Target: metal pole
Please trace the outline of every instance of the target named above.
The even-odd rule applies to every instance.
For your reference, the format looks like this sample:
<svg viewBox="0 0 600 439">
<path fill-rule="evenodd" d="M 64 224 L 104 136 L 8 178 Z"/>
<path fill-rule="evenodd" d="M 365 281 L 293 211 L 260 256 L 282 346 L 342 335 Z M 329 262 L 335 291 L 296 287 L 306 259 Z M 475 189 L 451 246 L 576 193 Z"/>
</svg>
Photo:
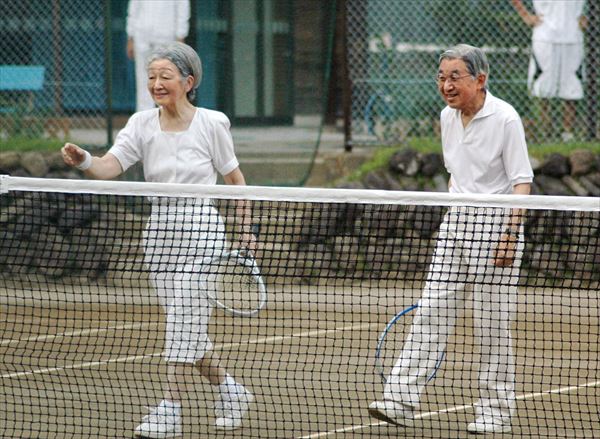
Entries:
<svg viewBox="0 0 600 439">
<path fill-rule="evenodd" d="M 588 132 L 587 134 L 588 140 L 592 141 L 598 137 L 598 105 L 600 104 L 598 93 L 598 77 L 600 74 L 599 62 L 600 50 L 597 48 L 600 43 L 600 32 L 598 28 L 600 25 L 600 3 L 596 0 L 589 3 L 587 46 L 588 53 L 587 56 L 587 72 L 588 76 L 587 89 L 587 122 Z"/>
<path fill-rule="evenodd" d="M 340 28 L 343 48 L 342 53 L 342 79 L 343 83 L 342 94 L 342 100 L 344 124 L 344 147 L 345 151 L 350 152 L 352 151 L 352 128 L 351 105 L 351 93 L 352 87 L 348 67 L 348 51 L 347 24 L 348 5 L 346 0 L 341 2 L 340 9 L 342 16 L 342 24 Z"/>
<path fill-rule="evenodd" d="M 104 48 L 105 82 L 106 104 L 106 111 L 105 115 L 106 119 L 107 139 L 107 147 L 113 144 L 113 111 L 112 92 L 113 88 L 112 73 L 112 29 L 111 6 L 111 0 L 104 0 Z"/>
</svg>

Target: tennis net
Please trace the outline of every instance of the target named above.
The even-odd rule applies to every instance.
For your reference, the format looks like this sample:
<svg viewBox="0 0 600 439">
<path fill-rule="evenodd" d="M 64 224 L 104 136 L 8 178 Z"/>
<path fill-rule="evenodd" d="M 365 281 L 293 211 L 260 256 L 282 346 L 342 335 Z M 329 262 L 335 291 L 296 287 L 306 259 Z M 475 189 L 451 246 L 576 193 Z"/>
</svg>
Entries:
<svg viewBox="0 0 600 439">
<path fill-rule="evenodd" d="M 224 369 L 254 395 L 238 431 L 218 433 L 221 437 L 344 437 L 348 435 L 452 438 L 467 437 L 467 425 L 480 413 L 502 413 L 514 437 L 599 437 L 600 397 L 599 331 L 600 325 L 600 199 L 577 197 L 475 195 L 334 189 L 173 185 L 144 183 L 39 179 L 0 176 L 0 375 L 0 436 L 9 438 L 131 437 L 147 411 L 163 399 L 168 373 L 166 357 L 200 359 L 202 349 L 189 340 L 205 330 Z M 257 236 L 254 256 L 267 292 L 267 305 L 251 318 L 233 316 L 214 305 L 207 321 L 207 328 L 177 321 L 180 309 L 205 309 L 208 305 L 188 291 L 205 294 L 195 273 L 236 242 L 245 226 Z M 412 350 L 406 354 L 424 370 L 407 393 L 394 393 L 414 403 L 414 426 L 393 426 L 369 416 L 369 404 L 384 397 L 383 377 L 389 381 L 392 363 L 400 355 L 413 322 Z M 182 438 L 214 437 L 215 411 L 223 394 L 201 377 L 201 370 L 187 368 L 175 377 L 180 389 Z M 523 209 L 522 241 L 515 255 L 522 269 L 492 268 L 493 252 L 506 221 L 518 209 Z M 383 346 L 378 343 L 389 321 L 406 310 L 389 329 Z M 419 361 L 418 349 L 432 350 Z M 415 388 L 429 379 L 417 398 Z"/>
</svg>

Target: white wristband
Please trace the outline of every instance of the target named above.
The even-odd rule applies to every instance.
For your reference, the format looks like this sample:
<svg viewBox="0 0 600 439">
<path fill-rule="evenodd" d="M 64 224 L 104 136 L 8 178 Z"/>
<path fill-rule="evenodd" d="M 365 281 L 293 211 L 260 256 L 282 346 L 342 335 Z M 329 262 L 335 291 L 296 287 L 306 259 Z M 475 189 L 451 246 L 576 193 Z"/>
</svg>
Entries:
<svg viewBox="0 0 600 439">
<path fill-rule="evenodd" d="M 85 155 L 84 160 L 78 165 L 76 165 L 76 168 L 82 171 L 84 171 L 90 168 L 92 164 L 92 158 L 91 154 L 87 151 L 84 151 Z"/>
</svg>

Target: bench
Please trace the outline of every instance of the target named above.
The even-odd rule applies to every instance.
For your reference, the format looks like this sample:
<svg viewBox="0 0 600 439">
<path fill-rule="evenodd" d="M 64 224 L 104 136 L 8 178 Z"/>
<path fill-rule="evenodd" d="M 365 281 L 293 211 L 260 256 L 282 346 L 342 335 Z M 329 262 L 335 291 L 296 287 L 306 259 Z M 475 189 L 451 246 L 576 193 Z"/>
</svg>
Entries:
<svg viewBox="0 0 600 439">
<path fill-rule="evenodd" d="M 5 115 L 9 116 L 18 114 L 22 108 L 25 114 L 24 119 L 36 119 L 34 112 L 34 103 L 35 93 L 43 90 L 44 83 L 45 67 L 37 65 L 0 65 L 0 93 L 5 92 L 15 95 L 22 93 L 26 93 L 25 105 L 17 98 L 0 101 L 0 115 Z M 43 117 L 44 123 L 44 128 L 51 137 L 58 137 L 59 132 L 63 131 L 65 138 L 69 133 L 69 121 L 67 118 L 51 117 Z"/>
</svg>

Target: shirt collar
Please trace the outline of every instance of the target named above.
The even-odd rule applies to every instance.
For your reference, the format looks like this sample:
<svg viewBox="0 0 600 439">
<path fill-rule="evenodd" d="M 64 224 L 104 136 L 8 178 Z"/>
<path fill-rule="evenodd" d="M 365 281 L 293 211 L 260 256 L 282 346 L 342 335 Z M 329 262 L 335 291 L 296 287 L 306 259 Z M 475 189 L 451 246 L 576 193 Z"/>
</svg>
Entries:
<svg viewBox="0 0 600 439">
<path fill-rule="evenodd" d="M 495 112 L 494 97 L 487 89 L 483 107 L 479 110 L 473 119 L 483 118 L 489 116 Z"/>
<path fill-rule="evenodd" d="M 496 98 L 486 89 L 486 94 L 484 104 L 481 109 L 477 112 L 473 118 L 473 120 L 486 117 L 494 113 L 495 111 L 495 107 L 494 102 Z M 461 110 L 455 110 L 455 117 L 460 119 L 461 115 Z"/>
</svg>

